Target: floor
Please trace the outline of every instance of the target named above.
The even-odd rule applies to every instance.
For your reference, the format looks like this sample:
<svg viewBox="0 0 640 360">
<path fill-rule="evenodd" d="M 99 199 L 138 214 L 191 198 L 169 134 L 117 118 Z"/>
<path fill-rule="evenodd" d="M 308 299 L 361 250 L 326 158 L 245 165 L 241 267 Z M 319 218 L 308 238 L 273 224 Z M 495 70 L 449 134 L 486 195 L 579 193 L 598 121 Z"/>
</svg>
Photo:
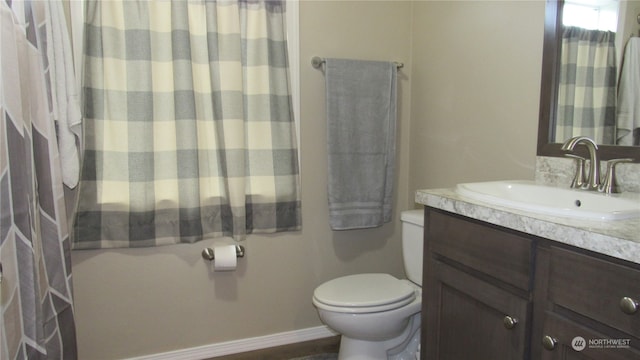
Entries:
<svg viewBox="0 0 640 360">
<path fill-rule="evenodd" d="M 335 353 L 328 353 L 326 354 L 321 354 L 308 356 L 295 358 L 289 360 L 337 360 L 337 354 Z"/>
<path fill-rule="evenodd" d="M 258 359 L 263 360 L 337 360 L 337 354 L 340 342 L 340 335 L 328 338 L 320 339 L 266 349 L 258 350 L 245 353 L 229 355 L 215 358 L 215 360 L 254 360 Z"/>
</svg>

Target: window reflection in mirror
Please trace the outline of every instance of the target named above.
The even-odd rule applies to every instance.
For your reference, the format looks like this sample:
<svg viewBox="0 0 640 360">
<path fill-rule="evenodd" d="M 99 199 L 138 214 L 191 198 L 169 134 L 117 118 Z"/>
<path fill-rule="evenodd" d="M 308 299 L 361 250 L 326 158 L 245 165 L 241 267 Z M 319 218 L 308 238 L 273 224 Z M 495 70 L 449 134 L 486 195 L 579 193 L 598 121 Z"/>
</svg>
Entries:
<svg viewBox="0 0 640 360">
<path fill-rule="evenodd" d="M 593 29 L 616 32 L 617 31 L 618 11 L 618 1 L 612 0 L 597 1 L 599 2 L 589 1 L 567 1 L 564 6 L 563 13 L 563 26 L 575 26 L 587 29 Z"/>
</svg>

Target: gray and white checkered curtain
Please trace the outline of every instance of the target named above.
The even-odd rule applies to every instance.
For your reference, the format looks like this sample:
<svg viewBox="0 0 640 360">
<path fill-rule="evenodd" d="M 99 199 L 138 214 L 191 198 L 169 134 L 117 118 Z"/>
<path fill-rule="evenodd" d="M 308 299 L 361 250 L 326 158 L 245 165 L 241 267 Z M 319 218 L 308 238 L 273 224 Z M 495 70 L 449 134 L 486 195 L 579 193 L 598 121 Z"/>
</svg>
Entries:
<svg viewBox="0 0 640 360">
<path fill-rule="evenodd" d="M 577 27 L 564 27 L 563 32 L 557 109 L 555 142 L 562 142 L 574 136 L 580 135 L 589 136 L 599 144 L 614 144 L 615 140 L 616 96 L 616 74 L 615 33 L 607 31 L 589 30 Z"/>
<path fill-rule="evenodd" d="M 85 147 L 73 241 L 75 249 L 149 246 L 197 241 L 207 237 L 232 236 L 239 241 L 250 233 L 267 233 L 300 229 L 301 223 L 297 151 L 289 88 L 283 1 L 231 0 L 195 1 L 88 1 L 85 29 L 85 68 L 84 87 L 85 119 Z"/>
</svg>

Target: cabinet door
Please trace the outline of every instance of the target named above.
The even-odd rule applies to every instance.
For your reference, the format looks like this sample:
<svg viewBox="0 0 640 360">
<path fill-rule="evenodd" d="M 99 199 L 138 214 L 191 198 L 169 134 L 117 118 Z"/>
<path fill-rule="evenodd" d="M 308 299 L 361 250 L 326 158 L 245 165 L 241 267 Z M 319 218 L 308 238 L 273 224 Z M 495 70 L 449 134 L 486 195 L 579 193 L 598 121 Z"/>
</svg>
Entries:
<svg viewBox="0 0 640 360">
<path fill-rule="evenodd" d="M 436 360 L 495 359 L 506 360 L 526 358 L 527 348 L 529 302 L 453 267 L 431 258 L 428 277 L 426 315 L 426 349 L 424 358 Z M 512 327 L 510 322 L 517 322 Z"/>
<path fill-rule="evenodd" d="M 635 360 L 640 359 L 640 352 L 632 348 L 626 346 L 631 339 L 613 339 L 589 328 L 582 326 L 578 324 L 551 312 L 545 312 L 542 343 L 538 344 L 533 344 L 534 353 L 541 353 L 540 360 Z M 538 350 L 541 346 L 545 350 Z"/>
</svg>

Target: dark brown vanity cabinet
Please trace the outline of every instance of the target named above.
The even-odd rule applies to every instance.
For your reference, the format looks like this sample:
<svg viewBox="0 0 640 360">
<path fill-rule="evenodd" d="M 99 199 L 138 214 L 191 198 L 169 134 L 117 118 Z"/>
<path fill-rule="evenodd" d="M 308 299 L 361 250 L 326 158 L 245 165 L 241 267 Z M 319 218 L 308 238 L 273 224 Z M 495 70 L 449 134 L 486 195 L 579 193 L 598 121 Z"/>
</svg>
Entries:
<svg viewBox="0 0 640 360">
<path fill-rule="evenodd" d="M 425 207 L 425 239 L 423 285 L 423 304 L 422 359 L 437 360 L 583 359 L 606 360 L 640 360 L 640 304 L 640 266 L 556 243 L 551 241 L 432 208 Z"/>
<path fill-rule="evenodd" d="M 532 308 L 533 240 L 461 217 L 430 209 L 426 211 L 425 226 L 425 246 L 423 284 L 423 343 L 421 355 L 423 359 L 453 360 L 476 359 L 524 359 L 529 351 L 530 325 Z"/>
</svg>

